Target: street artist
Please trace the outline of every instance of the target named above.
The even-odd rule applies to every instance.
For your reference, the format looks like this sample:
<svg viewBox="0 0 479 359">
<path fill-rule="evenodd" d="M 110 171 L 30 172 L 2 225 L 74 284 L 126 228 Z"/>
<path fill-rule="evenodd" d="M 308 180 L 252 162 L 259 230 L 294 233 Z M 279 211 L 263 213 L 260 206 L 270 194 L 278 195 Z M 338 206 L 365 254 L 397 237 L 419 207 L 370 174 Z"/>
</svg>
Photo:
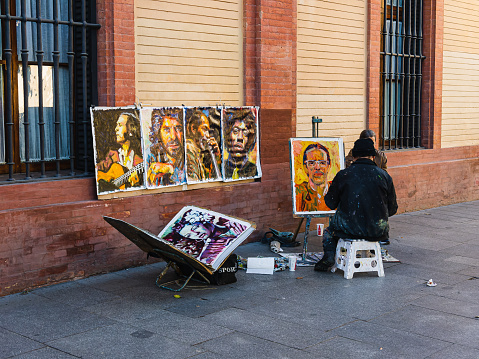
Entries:
<svg viewBox="0 0 479 359">
<path fill-rule="evenodd" d="M 397 212 L 396 194 L 392 178 L 386 171 L 379 168 L 373 160 L 376 153 L 373 141 L 369 139 L 360 139 L 355 142 L 352 152 L 354 161 L 351 166 L 337 173 L 325 197 L 325 201 L 328 207 L 337 211 L 331 219 L 329 227 L 324 231 L 323 242 L 324 256 L 313 268 L 317 271 L 327 271 L 334 265 L 336 248 L 339 238 L 348 239 L 364 239 L 370 241 L 381 241 L 388 240 L 389 234 L 388 218 Z"/>
</svg>

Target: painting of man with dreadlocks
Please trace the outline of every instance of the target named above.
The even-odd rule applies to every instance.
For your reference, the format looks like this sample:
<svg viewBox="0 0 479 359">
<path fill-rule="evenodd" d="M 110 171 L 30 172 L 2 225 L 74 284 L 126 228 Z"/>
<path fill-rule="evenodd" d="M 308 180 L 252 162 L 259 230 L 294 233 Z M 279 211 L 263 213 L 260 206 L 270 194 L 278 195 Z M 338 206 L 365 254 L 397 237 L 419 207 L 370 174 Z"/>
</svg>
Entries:
<svg viewBox="0 0 479 359">
<path fill-rule="evenodd" d="M 233 252 L 231 246 L 237 246 L 239 237 L 251 230 L 251 223 L 227 216 L 198 207 L 188 206 L 178 213 L 177 215 L 159 235 L 160 238 L 169 242 L 175 247 L 185 253 L 194 257 L 199 261 L 208 265 L 214 266 L 216 260 L 226 251 L 229 253 Z"/>
<path fill-rule="evenodd" d="M 223 161 L 224 181 L 230 181 L 251 178 L 257 178 L 261 177 L 261 172 L 259 152 L 258 108 L 254 107 L 239 107 L 235 108 L 223 108 L 223 115 L 222 123 L 223 133 L 223 144 L 224 148 L 223 155 Z"/>
<path fill-rule="evenodd" d="M 185 166 L 184 135 L 184 112 L 183 108 L 145 108 L 141 110 L 143 138 L 144 142 L 145 153 L 147 157 L 147 169 L 146 180 L 147 188 L 154 188 L 166 186 L 180 185 L 186 183 Z"/>
</svg>

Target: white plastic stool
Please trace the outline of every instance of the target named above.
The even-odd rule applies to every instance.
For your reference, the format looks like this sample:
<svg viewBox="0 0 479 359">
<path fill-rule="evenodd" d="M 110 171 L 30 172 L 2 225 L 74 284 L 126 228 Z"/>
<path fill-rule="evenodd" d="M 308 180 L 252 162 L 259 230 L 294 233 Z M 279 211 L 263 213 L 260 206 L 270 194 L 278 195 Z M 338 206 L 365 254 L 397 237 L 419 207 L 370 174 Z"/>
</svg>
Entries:
<svg viewBox="0 0 479 359">
<path fill-rule="evenodd" d="M 379 242 L 372 242 L 361 239 L 339 239 L 336 249 L 335 264 L 332 270 L 341 269 L 344 273 L 344 278 L 351 279 L 356 272 L 377 272 L 379 277 L 384 277 L 384 271 L 380 245 Z"/>
</svg>

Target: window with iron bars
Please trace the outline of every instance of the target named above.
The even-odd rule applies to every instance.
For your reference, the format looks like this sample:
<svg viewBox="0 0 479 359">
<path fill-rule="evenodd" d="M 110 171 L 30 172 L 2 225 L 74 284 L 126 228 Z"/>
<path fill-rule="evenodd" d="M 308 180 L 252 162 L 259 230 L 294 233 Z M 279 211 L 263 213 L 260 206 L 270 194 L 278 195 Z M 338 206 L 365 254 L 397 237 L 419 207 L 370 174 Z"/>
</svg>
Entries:
<svg viewBox="0 0 479 359">
<path fill-rule="evenodd" d="M 422 82 L 423 44 L 423 34 L 422 30 L 423 18 L 423 0 L 383 0 L 382 7 L 382 33 L 381 70 L 381 127 L 380 144 L 383 149 L 392 149 L 413 148 L 421 146 L 421 96 Z"/>
<path fill-rule="evenodd" d="M 91 104 L 96 102 L 96 29 L 100 27 L 95 22 L 95 0 L 7 0 L 2 2 L 0 17 L 0 184 L 13 183 L 18 180 L 25 181 L 89 175 L 93 163 L 89 109 Z"/>
</svg>

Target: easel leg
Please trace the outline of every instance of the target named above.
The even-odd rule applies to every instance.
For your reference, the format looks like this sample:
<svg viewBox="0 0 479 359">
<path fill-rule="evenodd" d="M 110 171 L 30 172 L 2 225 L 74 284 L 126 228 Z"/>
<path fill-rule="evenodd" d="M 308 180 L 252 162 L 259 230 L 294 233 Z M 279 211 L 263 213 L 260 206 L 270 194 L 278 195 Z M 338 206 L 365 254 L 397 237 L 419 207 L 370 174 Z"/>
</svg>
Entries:
<svg viewBox="0 0 479 359">
<path fill-rule="evenodd" d="M 311 217 L 307 217 L 306 220 L 305 230 L 303 248 L 302 259 L 305 263 L 306 259 L 308 235 L 311 221 Z"/>
<path fill-rule="evenodd" d="M 300 221 L 298 226 L 296 230 L 292 239 L 292 242 L 295 242 L 300 229 L 304 220 L 304 217 L 301 217 L 301 221 Z"/>
</svg>

